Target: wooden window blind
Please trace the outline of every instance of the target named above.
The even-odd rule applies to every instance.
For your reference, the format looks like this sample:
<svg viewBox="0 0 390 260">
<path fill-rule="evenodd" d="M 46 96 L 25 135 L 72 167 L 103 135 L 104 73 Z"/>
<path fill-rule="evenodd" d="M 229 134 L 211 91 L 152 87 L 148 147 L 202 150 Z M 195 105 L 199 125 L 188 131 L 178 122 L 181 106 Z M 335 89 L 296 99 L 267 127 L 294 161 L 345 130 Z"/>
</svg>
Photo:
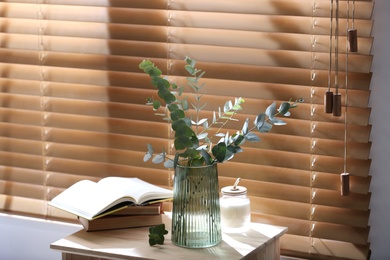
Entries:
<svg viewBox="0 0 390 260">
<path fill-rule="evenodd" d="M 354 25 L 358 31 L 358 53 L 346 53 L 346 27 L 352 20 L 347 14 L 352 8 L 352 1 L 340 0 L 339 75 L 342 100 L 342 116 L 336 117 L 324 112 L 323 97 L 328 85 L 330 16 L 330 0 L 200 0 L 196 1 L 180 0 L 94 0 L 8 0 L 0 3 L 0 90 L 0 204 L 3 212 L 71 221 L 75 218 L 49 206 L 47 202 L 60 192 L 81 179 L 97 180 L 107 176 L 135 176 L 164 187 L 171 187 L 172 173 L 161 166 L 142 162 L 147 142 L 157 147 L 170 147 L 169 127 L 145 105 L 146 98 L 156 94 L 148 79 L 137 66 L 143 59 L 150 58 L 171 80 L 185 85 L 184 56 L 198 60 L 197 66 L 205 71 L 206 92 L 203 99 L 207 104 L 204 114 L 209 115 L 227 100 L 242 96 L 245 100 L 240 123 L 229 125 L 229 132 L 239 128 L 247 116 L 253 119 L 259 109 L 265 109 L 271 102 L 302 98 L 306 101 L 293 110 L 286 126 L 273 128 L 271 133 L 262 136 L 260 143 L 245 143 L 244 151 L 229 162 L 219 165 L 220 187 L 231 185 L 238 176 L 248 189 L 252 207 L 252 221 L 287 226 L 290 231 L 282 237 L 281 250 L 284 255 L 317 259 L 366 259 L 369 249 L 368 235 L 370 169 L 369 108 L 371 53 L 372 1 L 354 0 Z M 340 196 L 340 172 L 350 172 L 350 196 Z"/>
</svg>

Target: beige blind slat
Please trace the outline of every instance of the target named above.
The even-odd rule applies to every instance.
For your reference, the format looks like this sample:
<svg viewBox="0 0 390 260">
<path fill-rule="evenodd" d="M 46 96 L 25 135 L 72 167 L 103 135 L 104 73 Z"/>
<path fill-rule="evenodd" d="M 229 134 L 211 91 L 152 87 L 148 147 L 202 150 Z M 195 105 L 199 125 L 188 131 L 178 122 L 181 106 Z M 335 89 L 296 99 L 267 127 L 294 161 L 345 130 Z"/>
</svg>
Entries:
<svg viewBox="0 0 390 260">
<path fill-rule="evenodd" d="M 237 97 L 240 96 L 246 99 L 250 98 L 258 100 L 261 99 L 268 100 L 266 99 L 287 100 L 293 96 L 300 96 L 305 100 L 309 100 L 311 96 L 311 90 L 310 86 L 300 85 L 270 83 L 246 81 L 247 82 L 233 80 L 217 79 L 207 79 L 207 84 L 213 87 L 208 89 L 207 94 L 215 96 L 221 93 L 225 93 L 221 98 L 222 104 L 225 96 Z M 349 107 L 361 107 L 366 108 L 368 103 L 369 95 L 369 91 L 355 90 L 352 85 L 348 92 L 348 99 Z M 316 94 L 313 98 L 313 103 L 323 105 L 323 97 L 326 90 L 320 87 L 314 87 L 314 91 Z M 171 80 L 183 86 L 186 84 L 184 78 L 172 76 Z M 246 89 L 252 94 L 249 96 L 243 96 L 242 89 Z M 275 93 L 276 88 L 281 90 Z M 339 90 L 344 94 L 345 90 Z M 323 108 L 317 108 L 322 111 L 323 111 Z M 278 74 L 278 70 L 273 73 Z M 208 99 L 206 95 L 204 99 Z"/>
<path fill-rule="evenodd" d="M 369 248 L 369 246 L 365 245 L 359 245 L 351 243 L 338 241 L 336 242 L 331 240 L 319 239 L 310 239 L 303 237 L 292 235 L 286 234 L 281 239 L 281 253 L 285 255 L 295 255 L 302 258 L 313 258 L 322 260 L 327 258 L 327 256 L 332 255 L 332 259 L 339 260 L 351 258 L 352 259 L 366 260 Z"/>
<path fill-rule="evenodd" d="M 232 13 L 236 12 L 241 13 L 266 14 L 270 15 L 275 14 L 283 14 L 295 16 L 312 16 L 312 8 L 310 4 L 305 5 L 299 0 L 254 0 L 246 1 L 246 6 L 236 2 L 221 0 L 213 1 L 212 5 L 206 0 L 202 0 L 194 2 L 190 2 L 185 0 L 177 0 L 174 4 L 174 9 L 178 9 L 202 11 L 210 11 Z M 356 0 L 356 4 L 358 7 L 356 13 L 356 18 L 370 19 L 372 11 L 373 5 L 370 1 L 361 0 L 363 1 Z M 323 0 L 316 0 L 317 9 L 316 11 L 316 15 L 329 17 L 329 1 Z M 346 17 L 347 10 L 346 12 L 345 0 L 340 0 L 340 17 Z"/>
<path fill-rule="evenodd" d="M 0 161 L 1 165 L 5 166 L 16 167 L 25 168 L 35 170 L 40 170 L 42 169 L 43 161 L 41 157 L 42 156 L 28 155 L 30 154 L 13 153 L 5 151 L 1 151 L 0 154 L 1 156 Z M 5 168 L 1 170 L 5 172 L 9 168 Z"/>
<path fill-rule="evenodd" d="M 217 63 L 204 63 L 198 62 L 199 66 L 205 71 L 207 71 L 207 78 L 222 78 L 226 80 L 240 80 L 245 79 L 245 81 L 253 82 L 261 82 L 310 86 L 313 83 L 317 86 L 327 87 L 328 77 L 328 72 L 324 70 L 322 71 L 316 71 L 316 78 L 314 82 L 310 81 L 310 70 L 306 69 L 275 67 L 257 67 L 238 64 L 234 66 L 227 64 L 226 65 Z M 349 72 L 349 88 L 356 89 L 368 90 L 371 78 L 371 74 L 367 73 L 357 73 Z M 181 62 L 172 62 L 169 75 L 186 75 L 182 67 L 185 64 Z M 339 74 L 339 78 L 344 78 L 346 74 L 341 71 Z M 340 87 L 341 89 L 345 88 L 344 82 L 340 81 Z M 160 66 L 158 67 L 164 71 L 166 75 L 165 66 Z M 220 66 L 224 67 L 219 71 Z M 155 62 L 157 66 L 159 65 Z"/>
<path fill-rule="evenodd" d="M 369 211 L 361 211 L 355 210 L 355 211 L 338 208 L 328 207 L 323 206 L 319 206 L 315 208 L 315 212 L 313 220 L 317 222 L 326 222 L 349 226 L 354 227 L 366 228 L 369 216 Z"/>
</svg>

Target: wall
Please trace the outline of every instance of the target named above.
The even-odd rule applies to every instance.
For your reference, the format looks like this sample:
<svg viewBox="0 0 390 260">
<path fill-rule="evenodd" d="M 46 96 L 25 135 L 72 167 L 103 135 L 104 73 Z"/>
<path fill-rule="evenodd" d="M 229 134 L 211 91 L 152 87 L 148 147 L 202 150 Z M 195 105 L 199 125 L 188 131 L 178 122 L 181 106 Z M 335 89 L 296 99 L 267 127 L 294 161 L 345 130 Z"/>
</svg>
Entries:
<svg viewBox="0 0 390 260">
<path fill-rule="evenodd" d="M 390 93 L 390 31 L 389 27 L 390 21 L 389 15 L 390 11 L 390 0 L 376 0 L 374 11 L 374 28 L 373 32 L 374 40 L 373 50 L 374 60 L 372 68 L 373 74 L 371 89 L 370 107 L 372 107 L 371 117 L 370 122 L 373 126 L 371 136 L 372 145 L 371 154 L 372 161 L 371 170 L 372 179 L 371 186 L 372 197 L 370 206 L 371 210 L 370 223 L 371 227 L 369 239 L 371 243 L 372 255 L 372 260 L 381 260 L 390 259 L 390 250 L 389 246 L 390 236 L 390 171 L 390 152 L 390 115 L 389 111 Z"/>
<path fill-rule="evenodd" d="M 370 122 L 373 126 L 371 137 L 373 143 L 371 153 L 372 163 L 371 170 L 372 180 L 371 189 L 372 193 L 370 222 L 371 228 L 369 239 L 371 243 L 372 255 L 371 260 L 383 260 L 390 259 L 389 243 L 390 239 L 390 225 L 388 221 L 390 217 L 390 172 L 386 171 L 390 169 L 390 113 L 388 109 L 390 101 L 390 31 L 389 26 L 390 0 L 376 0 L 374 11 L 374 28 L 373 32 L 374 40 L 373 50 L 374 60 L 372 68 L 373 76 L 371 88 L 372 92 L 370 103 L 372 110 Z M 49 259 L 62 259 L 59 253 L 49 249 L 49 245 L 62 237 L 79 230 L 81 226 L 61 225 L 55 223 L 21 219 L 0 215 L 0 259 L 16 260 L 23 259 L 38 259 L 42 260 Z"/>
</svg>

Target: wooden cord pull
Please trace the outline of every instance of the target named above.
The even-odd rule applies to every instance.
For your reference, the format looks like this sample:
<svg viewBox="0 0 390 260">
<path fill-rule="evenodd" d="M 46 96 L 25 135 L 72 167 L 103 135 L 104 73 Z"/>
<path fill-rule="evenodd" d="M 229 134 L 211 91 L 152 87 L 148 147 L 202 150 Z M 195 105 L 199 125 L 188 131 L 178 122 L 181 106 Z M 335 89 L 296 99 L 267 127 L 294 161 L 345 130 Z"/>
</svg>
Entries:
<svg viewBox="0 0 390 260">
<path fill-rule="evenodd" d="M 348 32 L 348 37 L 349 51 L 352 52 L 357 52 L 358 50 L 358 43 L 357 30 L 355 29 L 349 29 Z"/>
<path fill-rule="evenodd" d="M 337 93 L 338 94 L 333 95 L 333 115 L 336 116 L 341 116 L 341 94 Z"/>
<path fill-rule="evenodd" d="M 350 185 L 349 182 L 349 173 L 343 173 L 340 175 L 341 187 L 341 195 L 344 196 L 348 196 L 349 194 L 350 189 L 349 186 Z"/>
<path fill-rule="evenodd" d="M 333 92 L 329 91 L 327 91 L 326 93 L 325 91 L 324 98 L 324 112 L 327 113 L 332 113 L 333 107 Z"/>
</svg>

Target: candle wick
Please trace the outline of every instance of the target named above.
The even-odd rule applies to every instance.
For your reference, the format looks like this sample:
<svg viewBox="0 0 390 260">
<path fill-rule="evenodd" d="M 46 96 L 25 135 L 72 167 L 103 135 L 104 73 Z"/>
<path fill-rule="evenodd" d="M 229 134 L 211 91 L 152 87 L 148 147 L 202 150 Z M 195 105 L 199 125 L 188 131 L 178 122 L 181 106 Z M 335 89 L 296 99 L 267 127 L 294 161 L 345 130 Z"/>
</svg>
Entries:
<svg viewBox="0 0 390 260">
<path fill-rule="evenodd" d="M 239 183 L 241 179 L 242 178 L 237 178 L 237 180 L 235 181 L 233 189 L 235 190 L 238 188 L 236 188 Z"/>
</svg>

